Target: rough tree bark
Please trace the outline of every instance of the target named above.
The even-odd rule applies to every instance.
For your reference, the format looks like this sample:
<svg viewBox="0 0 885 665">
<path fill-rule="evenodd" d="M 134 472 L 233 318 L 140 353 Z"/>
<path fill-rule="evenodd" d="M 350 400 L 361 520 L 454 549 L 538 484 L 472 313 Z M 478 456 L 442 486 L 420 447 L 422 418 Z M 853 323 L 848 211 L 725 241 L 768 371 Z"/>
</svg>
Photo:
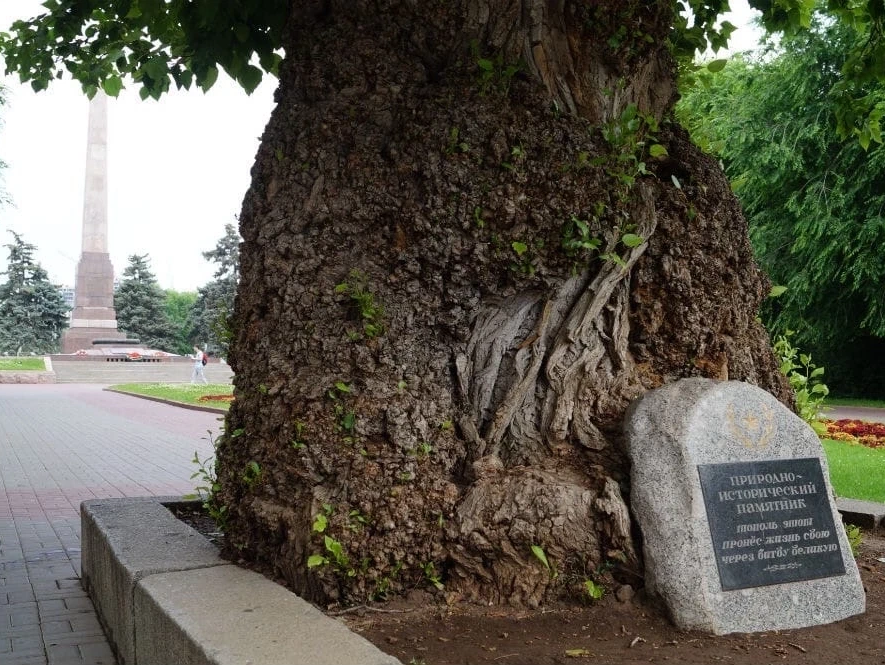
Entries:
<svg viewBox="0 0 885 665">
<path fill-rule="evenodd" d="M 533 606 L 596 576 L 616 576 L 635 584 L 641 571 L 627 501 L 629 490 L 620 423 L 628 403 L 644 391 L 688 375 L 738 379 L 758 384 L 786 401 L 788 395 L 755 312 L 768 287 L 751 257 L 745 221 L 719 167 L 693 147 L 669 115 L 675 97 L 674 66 L 666 45 L 672 10 L 670 1 L 550 0 L 293 0 L 276 108 L 264 135 L 241 217 L 241 274 L 231 355 L 237 392 L 219 448 L 220 499 L 227 506 L 230 542 L 246 557 L 314 600 L 351 602 L 437 581 L 466 598 Z M 556 576 L 535 557 L 531 546 L 542 547 Z M 666 147 L 667 155 L 650 156 L 652 143 Z"/>
</svg>

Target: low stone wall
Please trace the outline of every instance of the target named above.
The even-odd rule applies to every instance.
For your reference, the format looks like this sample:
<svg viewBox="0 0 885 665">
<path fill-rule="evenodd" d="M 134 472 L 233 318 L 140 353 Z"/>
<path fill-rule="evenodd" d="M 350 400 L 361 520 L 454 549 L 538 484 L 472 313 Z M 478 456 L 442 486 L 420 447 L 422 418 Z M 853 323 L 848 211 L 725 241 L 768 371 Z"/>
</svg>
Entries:
<svg viewBox="0 0 885 665">
<path fill-rule="evenodd" d="M 52 384 L 56 383 L 56 374 L 51 371 L 0 371 L 0 384 Z"/>
<path fill-rule="evenodd" d="M 178 497 L 165 499 L 102 499 L 81 503 L 82 543 L 82 577 L 121 665 L 256 665 L 401 665 L 400 661 L 382 651 L 291 592 L 261 575 L 223 561 L 205 538 L 169 512 L 160 502 L 179 503 Z"/>
</svg>

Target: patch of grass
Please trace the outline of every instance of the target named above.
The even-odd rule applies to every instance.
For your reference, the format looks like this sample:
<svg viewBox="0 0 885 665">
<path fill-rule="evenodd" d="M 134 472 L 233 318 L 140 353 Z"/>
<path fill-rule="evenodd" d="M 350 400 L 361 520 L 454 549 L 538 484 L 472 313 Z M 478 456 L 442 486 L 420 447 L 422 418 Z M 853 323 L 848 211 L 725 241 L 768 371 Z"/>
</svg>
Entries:
<svg viewBox="0 0 885 665">
<path fill-rule="evenodd" d="M 45 365 L 43 357 L 2 357 L 0 360 L 0 371 L 45 371 Z"/>
<path fill-rule="evenodd" d="M 823 439 L 822 443 L 828 459 L 831 481 L 836 494 L 841 497 L 885 503 L 885 449 L 873 449 L 859 444 Z"/>
<path fill-rule="evenodd" d="M 829 396 L 826 400 L 824 408 L 824 416 L 827 406 L 848 406 L 880 408 L 885 409 L 885 400 L 880 400 L 861 398 L 846 398 Z"/>
<path fill-rule="evenodd" d="M 230 403 L 230 399 L 210 399 L 211 397 L 230 396 L 233 392 L 233 386 L 229 384 L 210 384 L 206 385 L 147 383 L 133 383 L 110 386 L 110 390 L 159 398 L 191 405 L 206 406 L 228 410 Z"/>
</svg>

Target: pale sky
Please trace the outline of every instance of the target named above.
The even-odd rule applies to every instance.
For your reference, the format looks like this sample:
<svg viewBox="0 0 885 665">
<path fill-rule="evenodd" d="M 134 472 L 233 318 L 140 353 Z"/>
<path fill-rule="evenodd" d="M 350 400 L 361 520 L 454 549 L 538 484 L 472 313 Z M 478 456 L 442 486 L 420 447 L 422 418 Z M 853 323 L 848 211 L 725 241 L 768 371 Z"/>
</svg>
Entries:
<svg viewBox="0 0 885 665">
<path fill-rule="evenodd" d="M 161 287 L 193 291 L 210 280 L 214 269 L 200 254 L 212 248 L 223 233 L 225 223 L 234 223 L 250 181 L 250 171 L 261 135 L 272 110 L 276 80 L 268 77 L 250 97 L 223 74 L 208 94 L 195 90 L 165 94 L 160 101 L 141 101 L 134 86 L 109 102 L 109 249 L 116 276 L 121 276 L 131 254 L 148 254 Z M 0 175 L 13 204 L 0 208 L 0 246 L 11 241 L 6 229 L 12 228 L 37 248 L 37 258 L 56 284 L 72 286 L 80 250 L 88 103 L 78 84 L 68 80 L 52 82 L 48 91 L 35 93 L 12 77 L 3 77 L 0 82 L 6 89 L 6 105 L 0 108 L 0 157 L 8 166 Z M 0 0 L 0 30 L 6 30 L 14 20 L 31 17 L 41 12 L 40 0 Z M 751 15 L 745 0 L 733 0 L 734 15 L 725 17 L 740 28 L 733 39 L 735 50 L 749 48 L 756 42 L 752 31 L 742 27 Z M 6 267 L 7 248 L 0 247 L 0 271 Z"/>
</svg>

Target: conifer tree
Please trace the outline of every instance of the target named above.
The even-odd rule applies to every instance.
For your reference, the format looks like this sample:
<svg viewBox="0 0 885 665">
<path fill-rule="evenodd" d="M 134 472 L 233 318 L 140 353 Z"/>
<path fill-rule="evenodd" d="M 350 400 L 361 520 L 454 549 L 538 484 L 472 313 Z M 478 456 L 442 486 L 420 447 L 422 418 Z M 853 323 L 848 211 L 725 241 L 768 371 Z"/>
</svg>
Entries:
<svg viewBox="0 0 885 665">
<path fill-rule="evenodd" d="M 67 326 L 67 316 L 68 308 L 58 287 L 50 283 L 47 273 L 34 258 L 35 245 L 24 242 L 20 234 L 10 231 L 14 240 L 4 246 L 9 250 L 7 270 L 2 275 L 6 275 L 7 281 L 0 285 L 0 353 L 12 354 L 23 353 L 50 353 L 58 350 L 62 332 Z"/>
<path fill-rule="evenodd" d="M 197 299 L 191 312 L 190 320 L 192 342 L 201 346 L 207 345 L 210 352 L 223 356 L 227 355 L 230 334 L 228 320 L 233 311 L 234 299 L 239 278 L 239 246 L 241 239 L 233 224 L 225 224 L 225 233 L 213 249 L 203 253 L 204 258 L 216 264 L 215 279 L 199 289 Z"/>
<path fill-rule="evenodd" d="M 148 255 L 130 255 L 129 264 L 123 274 L 123 281 L 115 294 L 114 301 L 119 328 L 151 348 L 170 351 L 175 347 L 175 331 L 167 316 L 165 306 L 166 297 L 150 268 Z"/>
</svg>

